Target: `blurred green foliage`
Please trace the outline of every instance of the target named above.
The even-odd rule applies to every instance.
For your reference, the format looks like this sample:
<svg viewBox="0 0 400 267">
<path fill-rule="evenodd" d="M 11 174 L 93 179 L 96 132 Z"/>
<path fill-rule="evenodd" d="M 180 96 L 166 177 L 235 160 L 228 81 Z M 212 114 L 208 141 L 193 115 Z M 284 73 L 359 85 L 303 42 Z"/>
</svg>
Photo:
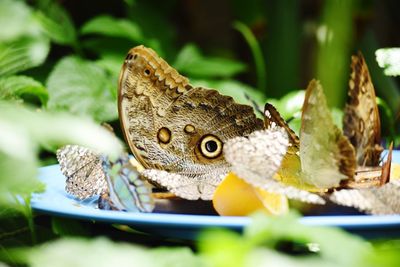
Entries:
<svg viewBox="0 0 400 267">
<path fill-rule="evenodd" d="M 374 246 L 359 237 L 353 236 L 340 229 L 308 226 L 298 223 L 298 215 L 292 214 L 282 217 L 268 217 L 263 214 L 255 214 L 250 225 L 245 229 L 242 235 L 231 231 L 219 229 L 210 229 L 202 233 L 199 238 L 197 254 L 185 247 L 162 247 L 150 249 L 137 245 L 112 241 L 103 237 L 91 238 L 65 237 L 30 248 L 14 248 L 7 251 L 0 251 L 0 259 L 10 263 L 44 267 L 57 265 L 58 266 L 106 267 L 118 263 L 118 266 L 204 266 L 212 267 L 233 266 L 289 266 L 293 267 L 308 266 L 347 266 L 351 267 L 364 266 L 393 266 L 400 261 L 400 256 L 397 252 L 399 241 L 379 242 Z"/>
<path fill-rule="evenodd" d="M 296 216 L 273 219 L 259 216 L 243 235 L 222 230 L 204 233 L 199 242 L 199 253 L 194 253 L 187 248 L 168 248 L 148 249 L 134 245 L 117 243 L 105 238 L 85 239 L 90 231 L 82 222 L 51 217 L 51 223 L 44 227 L 38 224 L 29 206 L 30 193 L 42 190 L 43 186 L 36 178 L 39 166 L 54 159 L 54 152 L 57 147 L 69 143 L 80 144 L 110 155 L 119 154 L 123 148 L 122 142 L 98 125 L 105 121 L 117 126 L 116 89 L 120 68 L 126 53 L 131 47 L 141 44 L 151 47 L 182 73 L 190 78 L 194 85 L 214 88 L 244 104 L 254 104 L 262 107 L 266 101 L 273 103 L 295 130 L 299 129 L 304 92 L 298 89 L 305 88 L 311 78 L 321 79 L 332 107 L 335 121 L 340 126 L 342 113 L 340 109 L 345 101 L 350 58 L 350 54 L 361 47 L 369 65 L 379 98 L 384 135 L 400 142 L 399 126 L 400 94 L 396 80 L 385 75 L 399 75 L 398 50 L 386 49 L 377 51 L 376 58 L 381 68 L 375 62 L 375 51 L 380 47 L 377 36 L 370 29 L 359 31 L 359 20 L 371 20 L 369 13 L 374 11 L 374 1 L 355 0 L 303 1 L 264 1 L 260 0 L 238 1 L 154 1 L 134 0 L 116 1 L 0 0 L 0 194 L 0 260 L 12 264 L 26 264 L 30 266 L 62 266 L 108 266 L 118 261 L 120 266 L 130 266 L 139 262 L 144 266 L 227 266 L 259 266 L 264 264 L 286 266 L 391 266 L 398 261 L 398 241 L 382 242 L 375 246 L 336 229 L 318 229 L 306 227 L 298 223 Z"/>
</svg>

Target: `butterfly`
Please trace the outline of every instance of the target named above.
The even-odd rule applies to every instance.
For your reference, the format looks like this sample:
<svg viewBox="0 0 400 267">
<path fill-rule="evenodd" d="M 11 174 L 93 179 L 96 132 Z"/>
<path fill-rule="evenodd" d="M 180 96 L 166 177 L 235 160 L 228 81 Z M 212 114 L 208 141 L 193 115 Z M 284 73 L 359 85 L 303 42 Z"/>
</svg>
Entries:
<svg viewBox="0 0 400 267">
<path fill-rule="evenodd" d="M 376 180 L 384 184 L 390 169 L 390 157 L 382 167 L 377 166 L 370 168 L 360 168 L 357 164 L 355 149 L 349 140 L 334 123 L 327 105 L 321 84 L 317 80 L 312 80 L 307 87 L 302 113 L 302 123 L 300 131 L 300 138 L 292 131 L 276 109 L 270 104 L 266 104 L 264 112 L 265 116 L 265 125 L 267 129 L 282 127 L 288 136 L 290 141 L 286 153 L 281 158 L 280 169 L 272 168 L 269 160 L 273 157 L 277 157 L 277 153 L 269 154 L 269 149 L 259 141 L 246 145 L 253 148 L 262 147 L 264 153 L 253 154 L 258 157 L 258 161 L 250 160 L 246 161 L 245 158 L 252 158 L 248 155 L 242 155 L 239 160 L 229 156 L 229 153 L 238 154 L 242 152 L 243 148 L 231 151 L 228 147 L 226 157 L 233 166 L 233 170 L 241 177 L 252 184 L 271 192 L 284 194 L 291 198 L 299 199 L 303 201 L 318 203 L 325 203 L 319 196 L 329 198 L 328 190 L 336 190 L 347 188 L 357 188 L 374 186 Z M 271 179 L 272 175 L 267 171 L 272 170 L 277 170 L 276 179 Z M 305 191 L 316 192 L 320 194 L 305 194 Z M 338 200 L 337 195 L 330 200 Z M 254 169 L 257 172 L 255 176 Z M 274 144 L 278 145 L 279 141 Z"/>
<path fill-rule="evenodd" d="M 126 155 L 119 158 L 114 162 L 103 156 L 102 164 L 108 187 L 108 192 L 101 195 L 99 203 L 103 208 L 108 207 L 107 209 L 128 211 L 133 212 L 152 212 L 155 206 L 155 202 L 152 196 L 152 188 L 147 181 L 143 179 L 138 171 L 130 162 L 129 157 Z"/>
<path fill-rule="evenodd" d="M 154 202 L 151 194 L 152 192 L 151 186 L 145 180 L 140 177 L 140 173 L 127 155 L 123 155 L 114 161 L 110 161 L 107 157 L 99 154 L 87 148 L 76 145 L 68 145 L 57 150 L 57 158 L 60 164 L 62 173 L 67 177 L 65 189 L 68 193 L 81 200 L 96 196 L 100 196 L 98 204 L 100 208 L 105 209 L 121 210 L 133 212 L 151 212 L 154 208 Z"/>
<path fill-rule="evenodd" d="M 380 161 L 383 148 L 380 144 L 381 140 L 381 134 L 379 113 L 376 101 L 375 90 L 369 72 L 368 68 L 363 56 L 360 51 L 357 55 L 352 56 L 351 63 L 351 77 L 349 82 L 348 101 L 345 108 L 343 124 L 344 126 L 344 134 L 348 137 L 355 149 L 356 153 L 356 158 L 358 166 L 378 166 Z"/>
<path fill-rule="evenodd" d="M 247 137 L 237 137 L 228 141 L 224 149 L 225 158 L 232 166 L 232 170 L 236 175 L 252 185 L 263 189 L 269 192 L 282 194 L 290 198 L 312 203 L 321 204 L 326 203 L 320 196 L 283 183 L 277 180 L 273 177 L 280 167 L 283 159 L 286 154 L 289 144 L 289 138 L 284 128 L 275 126 L 268 129 L 254 132 Z"/>
<path fill-rule="evenodd" d="M 104 173 L 102 167 L 102 162 L 98 154 L 87 148 L 75 145 L 68 145 L 56 151 L 57 159 L 60 164 L 61 172 L 66 176 L 66 183 L 65 190 L 79 199 L 85 199 L 97 195 L 99 195 L 107 191 L 107 186 Z"/>
<path fill-rule="evenodd" d="M 363 172 L 372 172 L 372 175 L 368 175 L 366 179 L 364 174 L 362 179 L 355 179 L 354 185 L 346 189 L 336 190 L 330 193 L 329 198 L 334 203 L 345 206 L 353 207 L 359 210 L 370 214 L 379 215 L 387 215 L 400 214 L 400 182 L 398 179 L 392 181 L 389 179 L 390 175 L 390 169 L 392 157 L 392 145 L 391 143 L 386 161 L 381 168 L 373 168 L 372 170 L 368 170 L 363 169 Z M 380 177 L 380 180 L 375 177 Z M 379 172 L 376 174 L 373 172 Z"/>
<path fill-rule="evenodd" d="M 306 183 L 316 186 L 318 188 L 332 188 L 339 187 L 343 180 L 352 179 L 354 176 L 356 165 L 354 149 L 347 137 L 343 135 L 342 131 L 334 124 L 321 84 L 317 80 L 312 80 L 309 84 L 307 88 L 302 111 L 302 122 L 300 130 L 300 147 L 299 151 L 301 160 L 302 178 Z"/>
<path fill-rule="evenodd" d="M 353 189 L 341 190 L 333 192 L 329 199 L 333 202 L 345 206 L 353 207 L 359 210 L 370 214 L 379 215 L 391 215 L 400 214 L 400 205 L 399 201 L 400 197 L 400 181 L 396 180 L 385 184 L 379 187 L 371 187 L 367 188 Z"/>
<path fill-rule="evenodd" d="M 365 133 L 367 128 L 357 130 L 356 135 L 361 135 L 371 141 L 370 146 L 362 139 L 363 146 L 357 146 L 350 143 L 351 138 L 347 138 L 348 131 L 343 134 L 334 124 L 328 111 L 322 89 L 319 83 L 312 81 L 307 90 L 303 110 L 303 117 L 300 140 L 300 155 L 304 180 L 321 188 L 329 188 L 330 192 L 324 196 L 336 204 L 353 207 L 365 212 L 373 214 L 394 214 L 399 213 L 399 204 L 400 190 L 398 183 L 388 183 L 390 175 L 391 155 L 392 145 L 389 149 L 388 157 L 383 166 L 379 166 L 381 150 L 379 143 L 373 135 L 379 131 Z M 352 114 L 345 114 L 345 124 L 351 122 L 362 119 L 363 111 L 353 107 Z M 366 120 L 363 124 L 375 129 L 379 113 L 369 117 L 363 116 Z M 364 98 L 358 102 L 362 110 L 369 105 L 376 107 L 375 99 Z M 374 166 L 364 167 L 366 159 L 379 158 L 376 162 L 367 161 Z M 360 71 L 365 68 L 354 69 L 357 74 L 352 74 L 352 79 L 358 76 Z M 353 84 L 351 79 L 350 84 L 350 96 L 353 89 Z M 377 108 L 368 110 L 369 113 L 373 110 L 377 113 Z M 375 149 L 362 149 L 367 146 Z M 318 105 L 316 109 L 312 111 L 314 105 Z M 367 100 L 373 102 L 364 104 Z M 369 93 L 374 96 L 374 91 Z M 369 86 L 369 90 L 374 87 Z"/>
<path fill-rule="evenodd" d="M 335 188 L 339 187 L 358 188 L 385 184 L 388 180 L 390 167 L 390 156 L 383 166 L 379 166 L 381 155 L 383 149 L 380 144 L 380 127 L 379 114 L 376 102 L 374 89 L 366 63 L 361 53 L 352 57 L 351 69 L 352 69 L 348 93 L 349 99 L 345 109 L 343 133 L 334 125 L 323 93 L 322 86 L 316 81 L 311 81 L 307 89 L 303 107 L 302 122 L 300 133 L 300 155 L 303 172 L 310 172 L 303 178 L 308 182 L 322 188 Z M 329 176 L 332 183 L 323 184 L 323 179 L 317 176 L 325 177 L 318 170 L 334 170 L 337 166 L 334 176 Z M 327 152 L 332 157 L 324 157 Z M 341 179 L 331 179 L 336 176 L 338 178 L 343 175 Z M 325 167 L 318 168 L 318 164 Z"/>
<path fill-rule="evenodd" d="M 307 202 L 322 204 L 326 203 L 319 195 L 310 192 L 325 192 L 327 188 L 339 186 L 341 180 L 349 178 L 340 171 L 344 168 L 347 161 L 343 160 L 343 154 L 350 150 L 350 159 L 354 157 L 354 151 L 348 140 L 334 124 L 319 82 L 312 80 L 308 86 L 303 106 L 302 123 L 300 134 L 300 138 L 293 132 L 274 107 L 267 103 L 264 110 L 265 120 L 265 127 L 270 130 L 277 128 L 282 128 L 288 137 L 289 143 L 283 154 L 280 154 L 279 168 L 274 168 L 275 176 L 267 171 L 271 168 L 270 158 L 277 157 L 277 153 L 258 141 L 248 145 L 263 150 L 264 155 L 258 154 L 259 160 L 255 165 L 243 159 L 237 160 L 233 157 L 228 156 L 229 152 L 241 154 L 244 149 L 238 149 L 232 152 L 227 148 L 226 158 L 232 164 L 234 171 L 237 166 L 242 166 L 242 171 L 236 171 L 238 175 L 250 183 L 273 193 L 280 193 L 292 198 Z M 266 142 L 279 146 L 276 136 Z M 259 169 L 256 177 L 252 172 Z M 350 170 L 349 176 L 353 175 L 354 170 Z M 323 123 L 322 128 L 316 123 Z M 244 159 L 250 155 L 242 155 Z"/>
<path fill-rule="evenodd" d="M 143 175 L 155 184 L 165 188 L 180 197 L 193 200 L 199 199 L 210 200 L 216 187 L 230 169 L 230 164 L 224 159 L 223 148 L 228 139 L 240 136 L 246 136 L 256 130 L 260 130 L 264 127 L 261 119 L 256 118 L 252 107 L 235 103 L 231 97 L 221 95 L 215 90 L 191 86 L 187 78 L 181 75 L 151 49 L 143 46 L 137 46 L 129 51 L 122 68 L 119 79 L 118 102 L 119 115 L 124 137 L 135 157 L 147 170 Z"/>
</svg>

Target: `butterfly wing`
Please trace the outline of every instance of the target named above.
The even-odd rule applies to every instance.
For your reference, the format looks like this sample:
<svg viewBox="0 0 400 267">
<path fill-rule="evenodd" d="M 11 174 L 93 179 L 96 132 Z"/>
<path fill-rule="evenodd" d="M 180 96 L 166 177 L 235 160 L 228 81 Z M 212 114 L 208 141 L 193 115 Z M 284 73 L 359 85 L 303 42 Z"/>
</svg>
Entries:
<svg viewBox="0 0 400 267">
<path fill-rule="evenodd" d="M 390 178 L 392 157 L 393 143 L 390 143 L 389 150 L 386 161 L 381 166 L 371 167 L 365 167 L 367 166 L 357 168 L 355 174 L 354 179 L 345 181 L 342 185 L 342 188 L 346 188 L 361 189 L 365 188 L 378 187 L 383 185 L 389 182 Z"/>
<path fill-rule="evenodd" d="M 107 189 L 104 173 L 102 168 L 100 156 L 87 148 L 75 145 L 67 145 L 57 151 L 57 158 L 60 165 L 61 171 L 66 177 L 66 191 L 79 199 L 85 199 L 106 191 Z"/>
<path fill-rule="evenodd" d="M 290 144 L 285 155 L 283 159 L 280 167 L 275 178 L 284 184 L 293 186 L 297 188 L 309 191 L 317 192 L 322 191 L 316 187 L 306 183 L 302 178 L 301 166 L 299 154 L 299 150 L 300 142 L 299 138 L 294 131 L 290 128 L 286 122 L 281 116 L 280 114 L 272 104 L 266 103 L 264 111 L 264 121 L 266 129 L 272 128 L 278 126 L 284 128 L 289 138 Z"/>
<path fill-rule="evenodd" d="M 354 149 L 348 140 L 334 123 L 330 114 L 322 88 L 318 81 L 312 80 L 307 89 L 303 107 L 302 120 L 302 124 L 300 132 L 300 155 L 303 178 L 306 182 L 319 188 L 330 188 L 339 186 L 342 180 L 353 178 L 355 170 L 355 158 Z"/>
<path fill-rule="evenodd" d="M 333 192 L 329 198 L 331 201 L 340 205 L 352 207 L 364 212 L 375 215 L 387 215 L 400 214 L 400 181 L 396 180 L 379 187 L 375 187 L 360 189 L 355 189 L 341 190 Z"/>
<path fill-rule="evenodd" d="M 154 208 L 154 201 L 151 195 L 152 191 L 151 187 L 148 182 L 140 178 L 140 174 L 130 162 L 128 156 L 124 156 L 113 162 L 111 162 L 107 159 L 103 160 L 103 166 L 107 183 L 109 189 L 108 194 L 108 201 L 112 209 L 128 211 L 129 212 L 151 212 Z"/>
<path fill-rule="evenodd" d="M 274 175 L 279 169 L 289 143 L 287 135 L 284 129 L 280 127 L 275 127 L 268 129 L 254 132 L 247 137 L 237 137 L 232 139 L 227 142 L 224 148 L 225 159 L 232 165 L 231 169 L 235 174 L 254 186 L 259 187 L 269 192 L 282 194 L 290 198 L 297 199 L 306 202 L 317 203 L 321 204 L 325 201 L 317 195 L 296 188 L 291 186 L 287 186 L 273 179 Z"/>
<path fill-rule="evenodd" d="M 300 143 L 299 137 L 296 134 L 289 126 L 286 122 L 281 116 L 280 114 L 272 104 L 268 103 L 265 104 L 264 113 L 264 122 L 265 126 L 267 129 L 272 127 L 279 126 L 284 128 L 287 133 L 288 134 L 291 145 L 295 147 L 298 147 Z"/>
<path fill-rule="evenodd" d="M 175 173 L 171 173 L 166 171 L 154 169 L 146 169 L 140 174 L 144 177 L 149 180 L 166 188 L 170 192 L 174 194 L 179 197 L 189 200 L 196 200 L 200 199 L 205 200 L 211 200 L 216 187 L 223 178 L 222 176 L 217 179 L 204 179 L 204 177 L 199 176 L 194 178 L 179 174 Z M 197 179 L 202 180 L 200 183 Z"/>
<path fill-rule="evenodd" d="M 380 156 L 383 149 L 380 144 L 380 124 L 379 113 L 376 101 L 375 91 L 371 79 L 365 60 L 361 53 L 358 53 L 358 55 L 352 56 L 351 69 L 351 77 L 349 82 L 348 101 L 345 108 L 344 119 L 344 133 L 349 139 L 355 148 L 356 152 L 356 159 L 359 166 L 378 166 L 380 161 Z"/>
<path fill-rule="evenodd" d="M 391 144 L 389 150 L 386 161 L 381 167 L 370 167 L 361 174 L 356 174 L 356 178 L 350 183 L 345 185 L 346 187 L 352 189 L 343 189 L 335 191 L 328 197 L 331 201 L 340 205 L 352 207 L 364 212 L 376 215 L 385 214 L 400 214 L 400 180 L 394 180 L 389 183 L 391 170 L 392 152 L 393 144 Z"/>
<path fill-rule="evenodd" d="M 229 171 L 229 165 L 225 160 L 222 153 L 222 148 L 227 140 L 236 136 L 246 135 L 257 129 L 263 129 L 262 121 L 257 119 L 251 107 L 235 103 L 231 97 L 220 95 L 217 91 L 189 85 L 188 80 L 171 67 L 151 49 L 140 46 L 131 49 L 126 59 L 121 72 L 119 86 L 119 114 L 125 138 L 135 156 L 146 168 L 164 170 L 191 179 L 196 183 L 201 194 L 210 195 L 214 192 L 203 192 L 211 184 L 217 184 L 221 181 L 221 177 Z"/>
</svg>

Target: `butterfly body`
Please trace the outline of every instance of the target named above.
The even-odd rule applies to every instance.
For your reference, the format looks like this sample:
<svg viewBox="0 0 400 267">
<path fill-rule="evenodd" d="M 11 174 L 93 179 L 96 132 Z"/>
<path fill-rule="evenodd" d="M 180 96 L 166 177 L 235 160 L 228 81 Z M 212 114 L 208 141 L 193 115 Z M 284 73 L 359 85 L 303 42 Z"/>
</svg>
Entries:
<svg viewBox="0 0 400 267">
<path fill-rule="evenodd" d="M 235 103 L 231 97 L 221 95 L 214 90 L 191 86 L 188 80 L 171 67 L 152 50 L 141 45 L 130 50 L 121 71 L 119 86 L 119 111 L 121 123 L 125 138 L 136 158 L 147 168 L 172 172 L 190 179 L 200 193 L 215 187 L 229 170 L 229 166 L 224 157 L 222 151 L 224 143 L 229 139 L 238 136 L 244 136 L 263 128 L 262 120 L 257 119 L 251 107 Z M 155 181 L 164 186 L 169 182 Z"/>
</svg>

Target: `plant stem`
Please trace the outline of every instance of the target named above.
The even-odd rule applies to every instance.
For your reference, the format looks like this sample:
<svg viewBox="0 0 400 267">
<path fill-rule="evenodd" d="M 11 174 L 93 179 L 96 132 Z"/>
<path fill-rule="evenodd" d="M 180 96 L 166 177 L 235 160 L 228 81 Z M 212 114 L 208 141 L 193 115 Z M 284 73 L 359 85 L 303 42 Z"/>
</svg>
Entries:
<svg viewBox="0 0 400 267">
<path fill-rule="evenodd" d="M 262 92 L 265 92 L 266 88 L 266 69 L 264 60 L 262 52 L 259 44 L 253 33 L 251 31 L 248 26 L 241 22 L 237 21 L 233 23 L 233 27 L 241 33 L 248 44 L 251 50 L 254 60 L 256 69 L 257 77 L 257 85 L 258 89 Z"/>
<path fill-rule="evenodd" d="M 30 203 L 30 197 L 26 197 L 25 199 L 24 197 L 24 212 L 27 219 L 29 230 L 30 228 L 31 238 L 32 243 L 34 246 L 37 242 L 36 232 L 33 217 L 33 215 Z"/>
<path fill-rule="evenodd" d="M 354 0 L 326 0 L 324 5 L 322 19 L 316 34 L 318 43 L 317 68 L 316 78 L 320 80 L 325 92 L 328 103 L 331 107 L 342 108 L 346 95 L 347 80 L 349 76 L 350 52 L 352 40 L 352 17 Z"/>
</svg>

